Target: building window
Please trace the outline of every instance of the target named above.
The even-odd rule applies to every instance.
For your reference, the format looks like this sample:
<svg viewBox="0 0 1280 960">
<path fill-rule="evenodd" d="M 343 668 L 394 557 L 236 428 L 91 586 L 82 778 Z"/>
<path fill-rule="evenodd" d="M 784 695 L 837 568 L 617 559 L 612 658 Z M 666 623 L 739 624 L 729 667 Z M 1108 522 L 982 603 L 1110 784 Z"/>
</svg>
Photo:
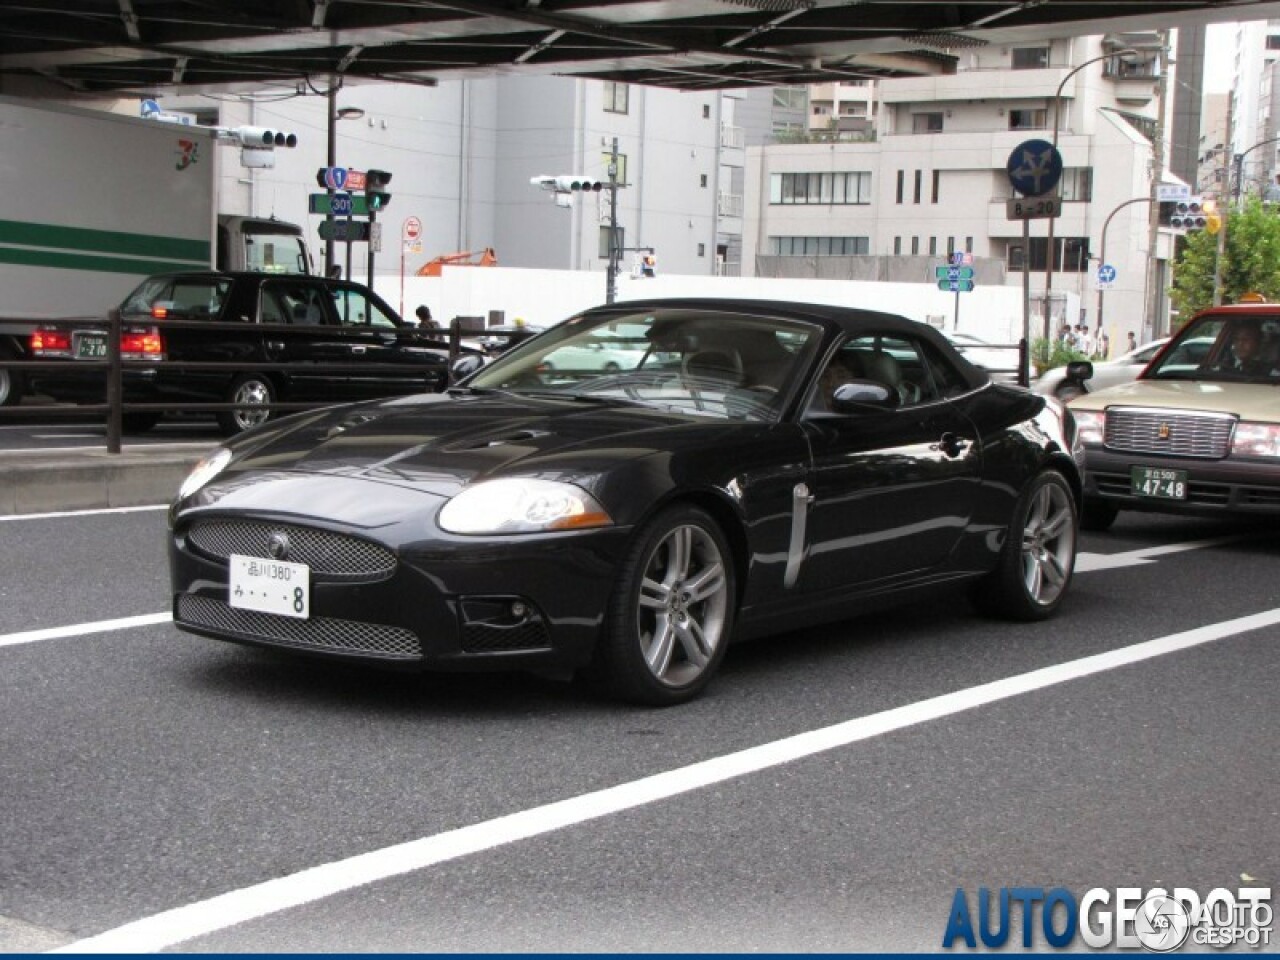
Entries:
<svg viewBox="0 0 1280 960">
<path fill-rule="evenodd" d="M 1059 190 L 1063 201 L 1088 202 L 1092 200 L 1092 168 L 1070 168 L 1064 169 L 1060 182 Z"/>
<path fill-rule="evenodd" d="M 937 256 L 937 237 L 931 236 L 929 239 L 929 256 Z"/>
<path fill-rule="evenodd" d="M 919 255 L 920 249 L 919 237 L 914 235 L 911 239 L 911 255 Z"/>
<path fill-rule="evenodd" d="M 705 243 L 697 243 L 697 255 L 700 259 L 705 257 L 706 247 Z"/>
<path fill-rule="evenodd" d="M 912 132 L 917 134 L 941 132 L 943 128 L 944 114 L 940 112 L 929 112 L 927 113 L 916 113 L 912 115 Z"/>
<path fill-rule="evenodd" d="M 940 171 L 935 169 L 932 173 L 932 181 L 931 202 L 936 205 L 939 202 L 940 194 Z"/>
<path fill-rule="evenodd" d="M 606 82 L 604 84 L 604 111 L 623 114 L 628 114 L 628 84 L 619 82 Z"/>
<path fill-rule="evenodd" d="M 1011 52 L 1011 69 L 1040 69 L 1049 67 L 1050 50 L 1049 46 L 1039 46 L 1035 47 L 1028 47 L 1014 48 Z"/>
<path fill-rule="evenodd" d="M 1055 238 L 1052 269 L 1057 272 L 1070 273 L 1084 273 L 1089 271 L 1089 240 L 1086 236 L 1078 238 Z M 1028 269 L 1032 271 L 1041 271 L 1047 269 L 1048 238 L 1031 238 L 1029 242 L 1029 258 Z M 1009 246 L 1008 268 L 1012 271 L 1019 271 L 1023 268 L 1021 244 Z"/>
<path fill-rule="evenodd" d="M 902 236 L 895 236 L 893 247 L 893 251 L 894 255 L 901 255 L 902 251 Z"/>
<path fill-rule="evenodd" d="M 705 119 L 709 119 L 711 115 L 711 106 L 708 104 L 702 104 L 702 117 Z"/>
<path fill-rule="evenodd" d="M 771 255 L 784 256 L 815 256 L 820 257 L 866 255 L 870 253 L 869 237 L 861 236 L 833 237 L 799 237 L 776 236 L 768 238 L 768 250 Z"/>
<path fill-rule="evenodd" d="M 947 253 L 949 257 L 955 252 L 956 248 L 955 237 L 950 235 L 947 239 Z"/>
<path fill-rule="evenodd" d="M 1267 35 L 1265 47 L 1269 50 L 1280 50 L 1280 35 Z"/>
<path fill-rule="evenodd" d="M 811 204 L 862 205 L 871 203 L 871 174 L 867 172 L 836 172 L 816 173 L 775 173 L 770 176 L 770 204 Z"/>
<path fill-rule="evenodd" d="M 904 201 L 904 193 L 905 171 L 901 169 L 897 171 L 896 194 L 896 203 L 901 205 Z"/>
<path fill-rule="evenodd" d="M 599 230 L 599 242 L 598 255 L 600 259 L 608 260 L 610 256 L 609 246 L 610 228 L 608 225 L 602 225 Z M 625 228 L 619 227 L 617 231 L 617 246 L 620 252 L 625 245 Z"/>
<path fill-rule="evenodd" d="M 913 195 L 915 204 L 920 204 L 922 197 L 922 171 L 917 169 L 914 173 L 914 190 Z"/>
<path fill-rule="evenodd" d="M 1011 109 L 1008 114 L 1009 120 L 1009 129 L 1013 130 L 1026 129 L 1042 129 L 1046 127 L 1047 111 L 1042 108 L 1037 109 Z"/>
<path fill-rule="evenodd" d="M 973 237 L 968 235 L 965 239 L 965 251 L 969 253 L 973 253 Z"/>
<path fill-rule="evenodd" d="M 705 189 L 708 185 L 708 175 L 704 173 L 700 175 L 700 186 Z"/>
<path fill-rule="evenodd" d="M 803 109 L 807 104 L 807 89 L 803 86 L 773 87 L 773 106 L 794 109 Z"/>
</svg>

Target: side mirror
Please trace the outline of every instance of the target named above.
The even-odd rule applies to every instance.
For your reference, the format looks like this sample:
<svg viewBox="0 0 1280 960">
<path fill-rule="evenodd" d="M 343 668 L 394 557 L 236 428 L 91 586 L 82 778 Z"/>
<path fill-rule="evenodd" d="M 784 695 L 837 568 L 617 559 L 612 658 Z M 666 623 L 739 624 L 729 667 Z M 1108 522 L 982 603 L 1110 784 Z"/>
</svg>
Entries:
<svg viewBox="0 0 1280 960">
<path fill-rule="evenodd" d="M 1066 379 L 1082 383 L 1092 378 L 1094 372 L 1092 362 L 1085 360 L 1068 362 L 1065 375 Z"/>
<path fill-rule="evenodd" d="M 484 361 L 481 356 L 474 354 L 467 354 L 459 357 L 454 361 L 450 369 L 451 380 L 455 383 L 474 373 L 484 365 Z"/>
<path fill-rule="evenodd" d="M 829 405 L 833 411 L 841 413 L 856 413 L 869 407 L 877 409 L 894 409 L 900 405 L 901 399 L 897 391 L 880 382 L 859 380 L 839 384 L 833 391 Z"/>
</svg>

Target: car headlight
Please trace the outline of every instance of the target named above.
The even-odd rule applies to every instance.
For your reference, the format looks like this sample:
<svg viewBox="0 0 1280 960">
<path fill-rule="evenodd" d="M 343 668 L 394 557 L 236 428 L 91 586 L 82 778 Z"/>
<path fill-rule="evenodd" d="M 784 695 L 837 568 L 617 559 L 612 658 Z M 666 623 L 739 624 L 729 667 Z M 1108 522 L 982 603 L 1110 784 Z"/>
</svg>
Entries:
<svg viewBox="0 0 1280 960">
<path fill-rule="evenodd" d="M 1102 445 L 1104 441 L 1105 429 L 1105 412 L 1099 411 L 1087 411 L 1071 407 L 1076 421 L 1079 439 L 1083 444 Z"/>
<path fill-rule="evenodd" d="M 1232 455 L 1248 457 L 1280 457 L 1280 426 L 1269 424 L 1246 422 L 1240 422 L 1236 426 L 1232 441 Z"/>
<path fill-rule="evenodd" d="M 439 525 L 446 531 L 457 534 L 507 534 L 580 529 L 609 526 L 614 522 L 601 505 L 583 489 L 569 483 L 529 478 L 508 478 L 482 482 L 465 490 L 446 503 L 439 515 Z"/>
<path fill-rule="evenodd" d="M 178 499 L 185 499 L 196 493 L 215 477 L 223 471 L 232 458 L 232 453 L 230 449 L 221 447 L 200 460 L 182 483 L 178 492 Z"/>
</svg>

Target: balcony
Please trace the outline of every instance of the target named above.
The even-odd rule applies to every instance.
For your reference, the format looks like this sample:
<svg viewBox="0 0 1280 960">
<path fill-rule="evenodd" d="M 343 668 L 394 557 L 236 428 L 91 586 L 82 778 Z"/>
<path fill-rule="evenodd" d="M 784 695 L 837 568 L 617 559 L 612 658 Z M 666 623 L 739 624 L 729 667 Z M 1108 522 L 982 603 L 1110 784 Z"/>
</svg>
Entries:
<svg viewBox="0 0 1280 960">
<path fill-rule="evenodd" d="M 742 217 L 744 208 L 744 199 L 742 195 L 719 193 L 717 200 L 717 214 L 722 217 Z"/>
<path fill-rule="evenodd" d="M 720 147 L 727 149 L 738 149 L 740 150 L 745 148 L 745 132 L 743 128 L 729 124 L 722 123 L 720 129 Z"/>
</svg>

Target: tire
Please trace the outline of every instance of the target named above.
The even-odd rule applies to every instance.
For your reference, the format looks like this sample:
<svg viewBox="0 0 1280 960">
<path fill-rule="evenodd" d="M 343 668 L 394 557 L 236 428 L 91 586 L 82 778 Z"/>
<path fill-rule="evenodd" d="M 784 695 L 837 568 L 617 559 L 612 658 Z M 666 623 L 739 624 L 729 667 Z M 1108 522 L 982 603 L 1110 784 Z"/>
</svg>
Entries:
<svg viewBox="0 0 1280 960">
<path fill-rule="evenodd" d="M 1067 592 L 1076 559 L 1078 518 L 1074 496 L 1062 474 L 1046 469 L 1037 475 L 1018 500 L 996 569 L 979 582 L 974 591 L 974 601 L 982 612 L 1007 619 L 1026 621 L 1044 620 L 1055 613 Z"/>
<path fill-rule="evenodd" d="M 0 407 L 16 405 L 20 402 L 25 390 L 25 381 L 21 371 L 5 369 L 0 369 Z M 12 349 L 4 345 L 0 345 L 0 361 L 15 361 L 23 359 L 20 355 L 15 354 Z"/>
<path fill-rule="evenodd" d="M 161 414 L 153 412 L 137 412 L 133 413 L 123 413 L 121 422 L 122 432 L 130 434 L 146 433 L 157 425 L 161 418 Z"/>
<path fill-rule="evenodd" d="M 231 403 L 244 402 L 248 408 L 221 412 L 217 416 L 217 421 L 226 435 L 233 436 L 267 422 L 273 414 L 267 409 L 255 409 L 274 402 L 276 398 L 276 390 L 271 380 L 264 375 L 246 374 L 237 378 L 226 392 L 225 401 Z"/>
<path fill-rule="evenodd" d="M 594 679 L 616 697 L 642 705 L 669 706 L 687 702 L 702 692 L 722 662 L 731 632 L 736 608 L 735 577 L 731 551 L 717 523 L 704 511 L 692 506 L 676 506 L 661 513 L 639 531 L 621 568 L 591 672 Z"/>
<path fill-rule="evenodd" d="M 1116 519 L 1120 509 L 1112 504 L 1105 501 L 1094 499 L 1086 499 L 1082 509 L 1080 526 L 1082 530 L 1094 532 L 1102 532 L 1110 529 Z"/>
</svg>

